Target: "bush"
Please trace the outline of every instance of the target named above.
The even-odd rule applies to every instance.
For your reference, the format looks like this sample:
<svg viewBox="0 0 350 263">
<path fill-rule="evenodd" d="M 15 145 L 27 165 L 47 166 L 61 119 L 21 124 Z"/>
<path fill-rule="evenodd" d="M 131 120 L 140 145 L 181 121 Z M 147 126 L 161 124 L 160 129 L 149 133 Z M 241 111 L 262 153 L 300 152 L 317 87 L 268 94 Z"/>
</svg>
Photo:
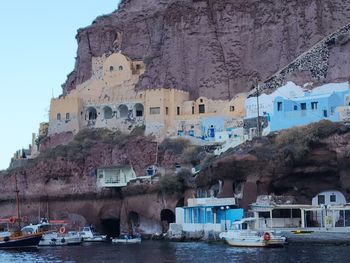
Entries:
<svg viewBox="0 0 350 263">
<path fill-rule="evenodd" d="M 205 152 L 202 147 L 198 146 L 188 146 L 188 147 L 184 149 L 184 158 L 187 162 L 192 164 L 194 166 L 198 165 L 204 158 L 205 156 Z"/>
<path fill-rule="evenodd" d="M 166 138 L 159 146 L 160 151 L 166 152 L 164 151 L 169 151 L 176 155 L 182 154 L 186 148 L 190 145 L 190 142 L 187 140 L 180 138 L 174 139 Z"/>
<path fill-rule="evenodd" d="M 292 165 L 303 160 L 303 159 L 309 151 L 312 146 L 320 142 L 321 139 L 326 138 L 336 133 L 342 133 L 348 130 L 344 125 L 326 120 L 322 120 L 322 121 L 315 123 L 310 124 L 306 126 L 300 127 L 296 127 L 286 130 L 281 131 L 276 138 L 276 145 L 278 152 L 278 156 L 279 161 L 282 161 L 287 164 Z"/>
<path fill-rule="evenodd" d="M 162 177 L 161 177 L 159 182 L 160 186 L 160 189 L 163 194 L 167 194 L 182 193 L 184 192 L 184 186 L 183 182 L 180 178 L 173 174 L 167 174 Z"/>
</svg>

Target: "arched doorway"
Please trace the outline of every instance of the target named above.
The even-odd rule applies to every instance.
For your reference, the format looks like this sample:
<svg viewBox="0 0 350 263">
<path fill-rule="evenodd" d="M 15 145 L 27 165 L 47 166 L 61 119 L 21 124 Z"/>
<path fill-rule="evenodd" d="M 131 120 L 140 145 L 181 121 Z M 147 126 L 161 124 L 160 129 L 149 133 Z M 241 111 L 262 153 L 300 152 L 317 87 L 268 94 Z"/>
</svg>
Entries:
<svg viewBox="0 0 350 263">
<path fill-rule="evenodd" d="M 143 117 L 144 113 L 144 106 L 142 104 L 138 103 L 136 105 L 135 103 L 134 109 L 134 113 L 136 117 Z"/>
<path fill-rule="evenodd" d="M 125 105 L 123 104 L 119 106 L 118 109 L 120 114 L 120 118 L 127 118 L 128 116 L 128 107 Z"/>
<path fill-rule="evenodd" d="M 169 224 L 175 222 L 175 216 L 174 212 L 169 209 L 163 209 L 161 212 L 161 218 L 162 232 L 165 233 L 167 232 L 169 228 Z"/>
<path fill-rule="evenodd" d="M 97 118 L 97 110 L 93 107 L 89 107 L 87 110 L 87 119 L 90 120 L 96 120 Z"/>
</svg>

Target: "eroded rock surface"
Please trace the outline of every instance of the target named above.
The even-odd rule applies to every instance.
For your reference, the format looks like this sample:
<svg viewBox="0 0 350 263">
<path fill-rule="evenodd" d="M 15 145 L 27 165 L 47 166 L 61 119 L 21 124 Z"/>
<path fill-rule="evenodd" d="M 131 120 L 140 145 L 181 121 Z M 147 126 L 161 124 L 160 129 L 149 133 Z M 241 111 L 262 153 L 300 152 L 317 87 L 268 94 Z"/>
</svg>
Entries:
<svg viewBox="0 0 350 263">
<path fill-rule="evenodd" d="M 304 52 L 313 47 L 316 43 L 350 22 L 350 3 L 340 0 L 285 1 L 237 0 L 128 0 L 121 3 L 119 9 L 111 14 L 97 18 L 91 26 L 79 30 L 77 36 L 78 48 L 75 68 L 64 85 L 64 94 L 91 77 L 91 58 L 108 52 L 120 51 L 132 59 L 143 60 L 147 65 L 146 72 L 137 84 L 137 89 L 158 88 L 163 87 L 183 89 L 191 92 L 192 97 L 204 96 L 215 99 L 232 97 L 236 93 L 250 90 L 254 81 L 266 79 L 286 66 Z M 337 56 L 331 56 L 330 61 L 326 61 L 331 67 L 327 68 L 326 81 L 340 81 L 348 78 L 349 66 L 345 59 L 337 60 Z M 314 75 L 303 68 L 301 74 L 290 76 L 293 80 L 307 82 Z M 340 52 L 344 43 L 330 52 Z"/>
</svg>

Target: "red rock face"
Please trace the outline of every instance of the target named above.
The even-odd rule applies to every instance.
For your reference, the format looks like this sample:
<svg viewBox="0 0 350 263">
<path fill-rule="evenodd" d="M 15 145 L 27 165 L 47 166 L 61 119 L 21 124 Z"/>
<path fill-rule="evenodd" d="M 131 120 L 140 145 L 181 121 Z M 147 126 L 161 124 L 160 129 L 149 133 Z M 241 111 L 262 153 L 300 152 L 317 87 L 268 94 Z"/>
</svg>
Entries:
<svg viewBox="0 0 350 263">
<path fill-rule="evenodd" d="M 267 1 L 255 0 L 224 0 L 218 1 L 210 0 L 176 1 L 162 0 L 124 0 L 116 12 L 96 19 L 91 26 L 80 30 L 77 35 L 78 47 L 75 69 L 69 76 L 64 86 L 64 93 L 67 93 L 78 85 L 91 77 L 91 58 L 106 53 L 120 50 L 132 59 L 144 60 L 147 65 L 146 72 L 139 81 L 136 89 L 142 89 L 163 87 L 183 89 L 191 92 L 192 97 L 204 96 L 215 99 L 232 97 L 236 93 L 249 90 L 256 79 L 264 80 L 285 66 L 326 36 L 350 22 L 349 2 L 341 0 L 282 1 L 278 0 Z M 345 63 L 346 70 L 341 67 L 330 68 L 327 81 L 340 80 L 339 73 L 349 72 L 347 63 Z M 301 81 L 302 75 L 298 75 L 297 80 Z M 333 59 L 330 64 L 334 64 Z"/>
</svg>

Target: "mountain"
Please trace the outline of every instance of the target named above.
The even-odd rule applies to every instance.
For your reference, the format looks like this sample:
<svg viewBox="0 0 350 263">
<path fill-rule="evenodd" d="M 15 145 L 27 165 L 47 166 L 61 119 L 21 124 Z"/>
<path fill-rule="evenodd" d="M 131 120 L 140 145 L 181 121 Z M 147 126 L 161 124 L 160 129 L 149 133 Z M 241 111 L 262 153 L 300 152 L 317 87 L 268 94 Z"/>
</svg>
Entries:
<svg viewBox="0 0 350 263">
<path fill-rule="evenodd" d="M 350 23 L 350 3 L 342 0 L 313 0 L 309 1 L 291 0 L 141 0 L 124 0 L 116 11 L 108 15 L 99 17 L 89 26 L 79 30 L 77 35 L 78 47 L 75 68 L 68 76 L 63 88 L 64 95 L 91 77 L 91 59 L 106 53 L 120 51 L 132 59 L 143 60 L 147 65 L 145 74 L 140 78 L 137 89 L 157 88 L 161 87 L 182 89 L 190 91 L 193 98 L 200 96 L 216 99 L 228 98 L 239 92 L 248 91 L 256 81 L 263 81 L 287 66 L 299 56 L 331 34 Z M 311 69 L 302 69 L 301 73 L 290 77 L 304 83 L 309 81 L 326 82 L 338 81 L 348 79 L 349 66 L 345 55 L 339 61 L 336 56 L 327 56 L 325 63 L 331 66 L 338 64 L 334 67 L 328 67 L 326 73 L 320 77 L 308 73 Z M 341 40 L 331 54 L 343 53 L 347 46 L 347 38 Z"/>
</svg>

